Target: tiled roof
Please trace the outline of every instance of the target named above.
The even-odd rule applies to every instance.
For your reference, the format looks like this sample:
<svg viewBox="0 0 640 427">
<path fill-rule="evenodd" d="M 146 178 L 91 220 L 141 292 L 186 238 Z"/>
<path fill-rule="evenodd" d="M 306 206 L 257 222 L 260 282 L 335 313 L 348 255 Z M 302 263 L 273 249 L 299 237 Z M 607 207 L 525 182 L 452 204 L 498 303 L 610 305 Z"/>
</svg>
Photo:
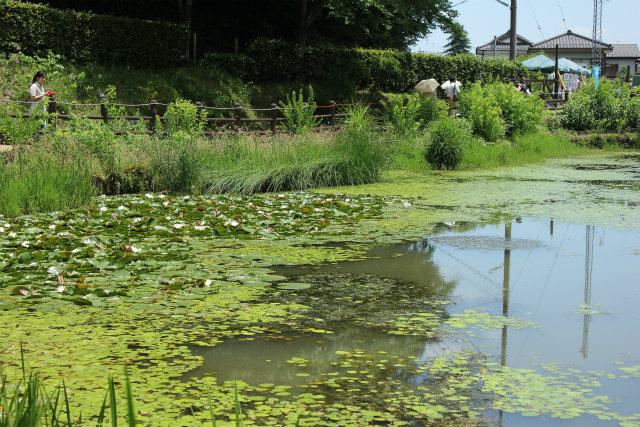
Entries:
<svg viewBox="0 0 640 427">
<path fill-rule="evenodd" d="M 570 30 L 565 33 L 559 35 L 531 45 L 531 49 L 554 49 L 557 44 L 560 49 L 591 49 L 593 43 L 591 38 L 574 33 Z M 599 47 L 602 49 L 611 49 L 612 45 L 598 42 Z"/>
<path fill-rule="evenodd" d="M 509 50 L 510 46 L 510 31 L 508 31 L 503 34 L 496 37 L 496 50 L 500 51 Z M 517 50 L 527 50 L 532 44 L 529 40 L 516 34 L 517 42 Z M 491 41 L 481 46 L 476 48 L 476 51 L 486 51 L 493 50 L 493 45 L 494 43 L 492 39 Z"/>
<path fill-rule="evenodd" d="M 616 57 L 621 58 L 640 58 L 640 51 L 637 44 L 612 44 L 613 50 L 605 55 L 608 58 Z"/>
</svg>

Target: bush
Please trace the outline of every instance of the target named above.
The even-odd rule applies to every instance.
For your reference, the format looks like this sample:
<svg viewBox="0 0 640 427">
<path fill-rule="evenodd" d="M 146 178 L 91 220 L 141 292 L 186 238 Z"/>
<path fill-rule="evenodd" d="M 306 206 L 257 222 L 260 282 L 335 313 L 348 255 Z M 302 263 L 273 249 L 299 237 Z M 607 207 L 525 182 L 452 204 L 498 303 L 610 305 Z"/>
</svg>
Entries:
<svg viewBox="0 0 640 427">
<path fill-rule="evenodd" d="M 597 90 L 593 82 L 588 83 L 572 96 L 566 104 L 564 110 L 564 114 L 561 120 L 562 125 L 569 129 L 578 130 L 616 129 L 620 130 L 630 127 L 640 127 L 640 101 L 637 97 L 631 98 L 629 89 L 626 85 L 617 82 L 601 81 Z"/>
<path fill-rule="evenodd" d="M 426 150 L 425 157 L 429 164 L 435 169 L 455 169 L 460 163 L 463 157 L 465 147 L 470 140 L 471 136 L 464 126 L 460 126 L 455 119 L 448 117 L 443 117 L 431 125 L 430 134 L 430 142 Z"/>
<path fill-rule="evenodd" d="M 525 96 L 513 89 L 512 85 L 495 82 L 484 85 L 476 83 L 461 92 L 458 105 L 462 116 L 466 117 L 471 121 L 474 133 L 482 137 L 489 142 L 495 142 L 505 135 L 510 137 L 516 134 L 528 133 L 535 129 L 541 122 L 544 112 L 542 100 L 534 96 Z"/>
<path fill-rule="evenodd" d="M 165 129 L 169 137 L 171 137 L 180 132 L 185 134 L 193 138 L 201 135 L 205 124 L 204 117 L 205 111 L 198 111 L 197 106 L 188 101 L 180 99 L 168 105 L 165 115 L 166 119 L 166 125 Z"/>
<path fill-rule="evenodd" d="M 72 10 L 61 10 L 42 5 L 27 3 L 15 0 L 2 0 L 0 4 L 0 51 L 10 53 L 19 50 L 27 55 L 39 55 L 49 50 L 73 61 L 128 65 L 136 67 L 163 66 L 176 64 L 181 61 L 186 40 L 186 32 L 183 26 L 164 22 L 153 22 L 136 20 L 128 18 L 88 13 L 78 13 Z M 46 24 L 41 23 L 44 17 Z"/>
<path fill-rule="evenodd" d="M 315 127 L 320 123 L 320 119 L 318 119 L 314 116 L 316 108 L 314 91 L 310 84 L 307 91 L 308 94 L 305 100 L 303 87 L 300 89 L 298 94 L 294 91 L 290 94 L 286 96 L 286 101 L 280 101 L 281 111 L 285 119 L 282 125 L 286 131 L 297 134 L 301 134 L 308 133 L 311 129 Z"/>
<path fill-rule="evenodd" d="M 389 101 L 383 104 L 384 109 L 383 116 L 385 122 L 390 129 L 403 136 L 409 135 L 426 128 L 430 123 L 446 115 L 448 110 L 448 107 L 445 101 L 434 99 L 415 93 L 411 95 L 387 95 Z"/>
</svg>

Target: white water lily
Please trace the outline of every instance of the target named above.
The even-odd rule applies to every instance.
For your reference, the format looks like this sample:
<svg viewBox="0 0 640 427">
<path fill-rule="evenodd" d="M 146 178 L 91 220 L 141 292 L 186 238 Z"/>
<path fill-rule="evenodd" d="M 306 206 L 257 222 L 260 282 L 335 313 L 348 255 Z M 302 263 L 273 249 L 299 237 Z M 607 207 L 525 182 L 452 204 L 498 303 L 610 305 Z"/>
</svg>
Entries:
<svg viewBox="0 0 640 427">
<path fill-rule="evenodd" d="M 170 216 L 166 216 L 166 220 L 169 220 L 167 221 L 171 220 L 172 217 Z"/>
<path fill-rule="evenodd" d="M 5 232 L 5 228 L 1 227 L 0 228 L 0 233 Z"/>
<path fill-rule="evenodd" d="M 100 206 L 100 211 L 104 212 L 107 211 L 107 207 L 103 206 L 101 208 Z"/>
<path fill-rule="evenodd" d="M 14 232 L 10 232 L 9 234 L 8 232 L 8 236 L 12 238 L 14 238 L 18 235 Z"/>
<path fill-rule="evenodd" d="M 82 249 L 77 248 L 74 249 L 70 252 L 75 253 L 82 251 L 80 250 Z"/>
<path fill-rule="evenodd" d="M 31 244 L 27 241 L 23 241 L 22 243 L 21 241 L 21 246 L 26 247 L 24 248 L 29 248 L 29 244 Z"/>
<path fill-rule="evenodd" d="M 142 218 L 138 217 L 137 217 L 133 219 L 133 223 L 137 223 L 142 221 Z"/>
<path fill-rule="evenodd" d="M 208 279 L 206 281 L 205 279 L 204 286 L 206 287 L 210 287 L 210 286 L 212 282 L 212 280 Z"/>
<path fill-rule="evenodd" d="M 229 220 L 231 221 L 226 221 L 224 224 L 225 227 L 230 226 L 235 227 L 239 225 L 239 222 L 234 220 Z"/>
<path fill-rule="evenodd" d="M 181 229 L 182 228 L 187 224 L 184 223 L 177 223 L 173 224 L 173 227 L 177 229 Z"/>
<path fill-rule="evenodd" d="M 50 266 L 47 270 L 48 273 L 52 275 L 58 275 L 62 272 L 59 270 L 54 266 Z"/>
<path fill-rule="evenodd" d="M 148 194 L 145 194 L 145 198 L 146 197 L 150 199 L 153 199 L 155 197 L 154 194 L 150 193 L 146 193 Z"/>
<path fill-rule="evenodd" d="M 65 286 L 61 285 L 57 287 L 56 288 L 56 292 L 62 293 L 63 292 L 67 289 Z"/>
<path fill-rule="evenodd" d="M 210 227 L 206 226 L 203 226 L 198 225 L 194 226 L 195 229 L 201 231 L 206 229 Z"/>
<path fill-rule="evenodd" d="M 3 227 L 7 228 L 7 229 L 11 227 L 12 226 L 8 223 L 4 223 L 6 224 L 3 224 Z"/>
<path fill-rule="evenodd" d="M 163 201 L 163 205 L 166 207 L 168 207 L 170 203 L 169 201 L 165 201 L 164 203 Z"/>
<path fill-rule="evenodd" d="M 123 210 L 126 210 L 127 208 L 125 206 L 121 205 L 116 209 L 121 211 Z"/>
<path fill-rule="evenodd" d="M 141 251 L 141 249 L 136 247 L 132 245 L 130 246 L 131 252 L 132 252 L 136 253 Z"/>
</svg>

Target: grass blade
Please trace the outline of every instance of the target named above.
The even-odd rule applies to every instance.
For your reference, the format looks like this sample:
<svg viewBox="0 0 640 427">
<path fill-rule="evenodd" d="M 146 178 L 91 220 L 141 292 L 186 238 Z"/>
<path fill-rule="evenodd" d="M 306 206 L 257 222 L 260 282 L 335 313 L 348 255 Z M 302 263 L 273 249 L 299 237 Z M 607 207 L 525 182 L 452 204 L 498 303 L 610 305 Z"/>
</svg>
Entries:
<svg viewBox="0 0 640 427">
<path fill-rule="evenodd" d="M 216 421 L 214 412 L 213 407 L 212 400 L 209 387 L 208 389 L 207 387 L 207 396 L 210 414 L 212 423 L 212 427 L 216 427 Z"/>
<path fill-rule="evenodd" d="M 135 414 L 134 408 L 133 395 L 131 387 L 128 369 L 125 365 L 125 380 L 127 404 L 128 416 L 128 421 L 129 427 L 135 427 L 136 423 Z"/>
<path fill-rule="evenodd" d="M 117 415 L 116 400 L 115 387 L 114 380 L 111 374 L 109 377 L 109 387 L 110 405 L 111 421 L 112 427 L 117 427 Z"/>
<path fill-rule="evenodd" d="M 63 378 L 63 389 L 64 393 L 65 403 L 67 418 L 67 422 L 68 426 L 71 426 L 71 417 L 69 403 L 68 395 L 65 382 Z"/>
</svg>

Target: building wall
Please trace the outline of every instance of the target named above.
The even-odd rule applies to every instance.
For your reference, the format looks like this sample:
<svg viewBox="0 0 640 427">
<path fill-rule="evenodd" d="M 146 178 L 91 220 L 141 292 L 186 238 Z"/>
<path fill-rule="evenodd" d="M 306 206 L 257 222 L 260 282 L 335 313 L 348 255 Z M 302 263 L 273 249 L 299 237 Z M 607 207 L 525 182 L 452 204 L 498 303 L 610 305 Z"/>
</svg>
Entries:
<svg viewBox="0 0 640 427">
<path fill-rule="evenodd" d="M 491 50 L 479 51 L 478 50 L 478 55 L 487 58 L 492 58 L 494 57 L 492 48 Z M 497 50 L 496 53 L 496 58 L 500 58 L 509 59 L 509 51 L 503 51 Z M 528 55 L 526 51 L 525 51 L 520 50 L 516 52 L 516 57 Z"/>
<path fill-rule="evenodd" d="M 612 65 L 616 64 L 618 65 L 618 69 L 622 69 L 624 67 L 631 67 L 632 73 L 637 73 L 638 71 L 637 67 L 636 66 L 636 59 L 634 58 L 608 58 L 607 57 L 606 62 L 608 65 Z"/>
</svg>

